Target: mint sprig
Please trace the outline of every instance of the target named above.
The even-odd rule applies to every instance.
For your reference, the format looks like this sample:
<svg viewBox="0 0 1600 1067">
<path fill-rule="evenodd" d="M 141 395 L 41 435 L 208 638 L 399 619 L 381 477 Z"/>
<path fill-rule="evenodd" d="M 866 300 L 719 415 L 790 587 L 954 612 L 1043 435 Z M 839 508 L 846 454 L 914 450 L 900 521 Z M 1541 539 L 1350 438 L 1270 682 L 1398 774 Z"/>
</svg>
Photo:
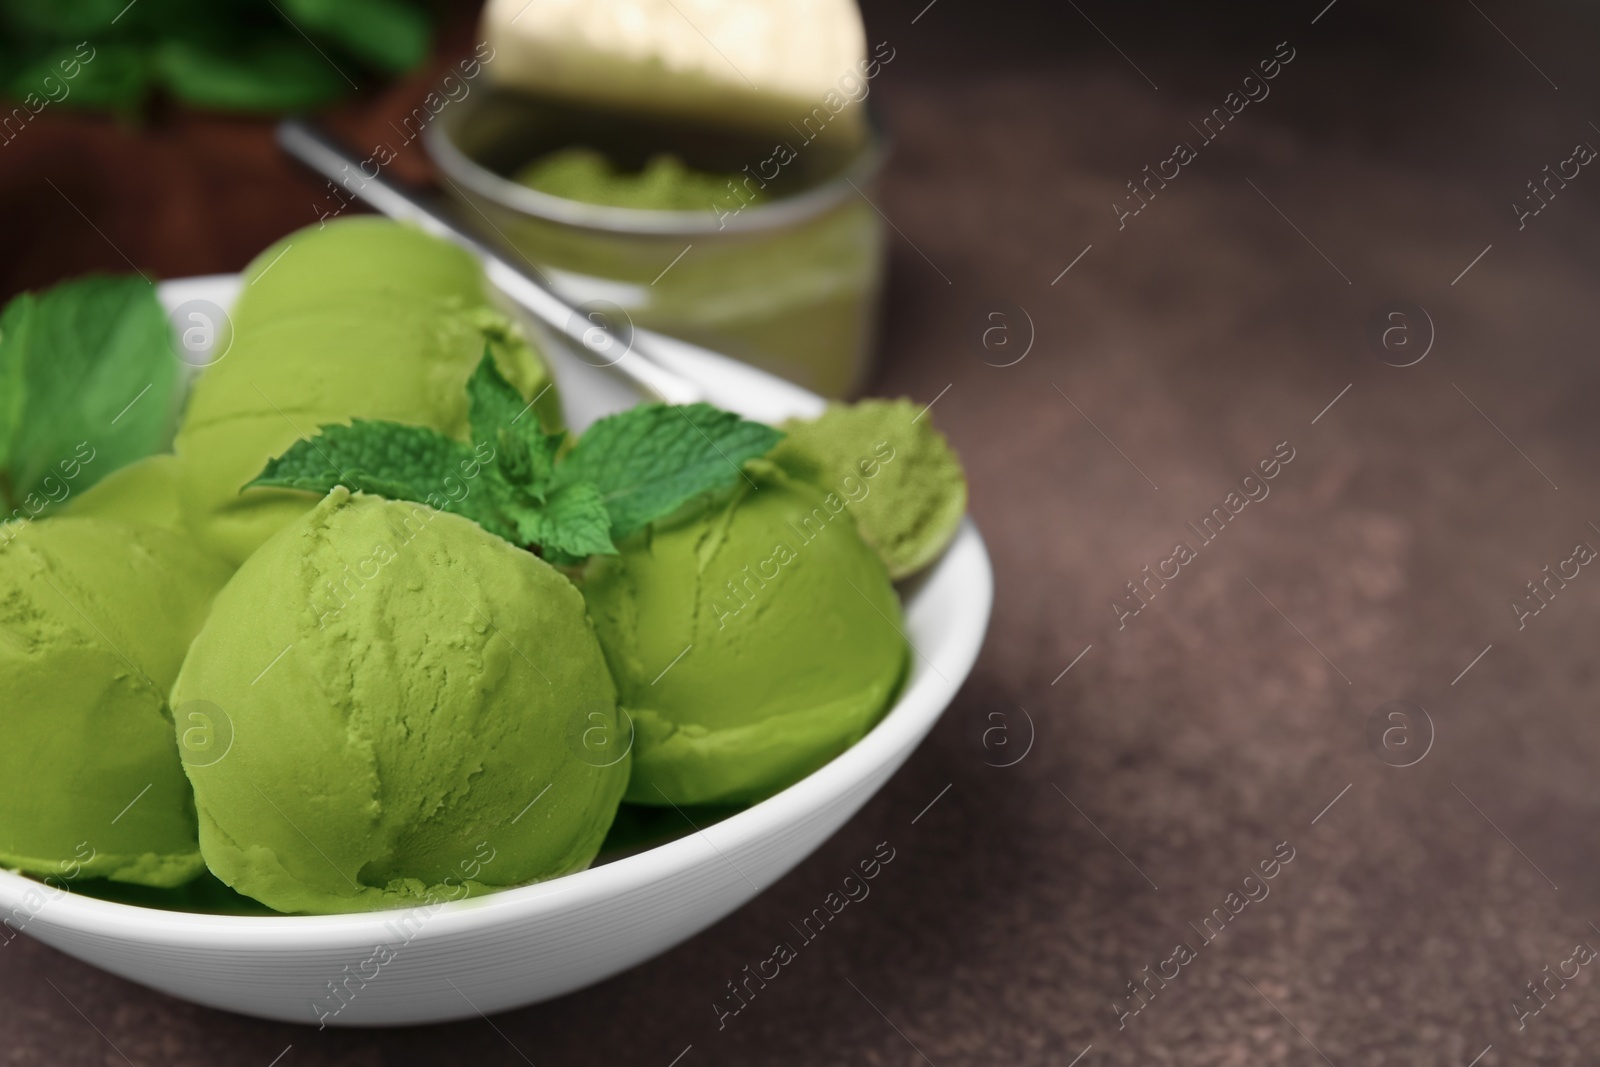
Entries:
<svg viewBox="0 0 1600 1067">
<path fill-rule="evenodd" d="M 326 493 L 336 486 L 393 499 L 414 501 L 469 518 L 497 537 L 538 550 L 554 562 L 573 565 L 590 555 L 616 554 L 616 542 L 676 509 L 697 495 L 730 487 L 741 475 L 742 462 L 768 453 L 784 435 L 780 431 L 708 405 L 643 405 L 598 421 L 562 456 L 565 433 L 546 433 L 520 393 L 503 378 L 487 351 L 468 382 L 470 443 L 458 441 L 430 428 L 367 419 L 322 426 L 315 437 L 296 442 L 247 485 Z"/>
</svg>

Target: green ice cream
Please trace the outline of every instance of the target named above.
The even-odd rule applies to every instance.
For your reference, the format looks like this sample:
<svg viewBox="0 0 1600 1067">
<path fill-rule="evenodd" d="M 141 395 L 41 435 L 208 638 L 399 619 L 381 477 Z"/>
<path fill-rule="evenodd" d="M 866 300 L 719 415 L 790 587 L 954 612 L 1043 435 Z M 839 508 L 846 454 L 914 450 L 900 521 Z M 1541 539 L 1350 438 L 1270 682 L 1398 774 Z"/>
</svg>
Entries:
<svg viewBox="0 0 1600 1067">
<path fill-rule="evenodd" d="M 730 184 L 744 180 L 743 174 L 717 174 L 691 169 L 673 154 L 654 155 L 640 171 L 625 171 L 614 166 L 601 152 L 576 146 L 547 153 L 517 171 L 516 180 L 537 191 L 580 202 L 648 210 L 679 211 L 710 211 L 719 206 L 728 209 L 724 201 L 740 202 L 730 190 Z M 759 189 L 740 186 L 744 204 L 760 203 L 766 198 Z"/>
<path fill-rule="evenodd" d="M 541 422 L 552 429 L 560 423 L 559 405 L 544 365 L 510 321 L 489 306 L 480 268 L 467 252 L 401 224 L 369 217 L 352 217 L 294 233 L 265 250 L 246 268 L 243 291 L 232 312 L 232 343 L 220 361 L 199 376 L 175 447 L 181 463 L 180 497 L 185 519 L 206 549 L 238 565 L 273 533 L 316 503 L 309 494 L 277 489 L 240 489 L 295 440 L 313 435 L 321 424 L 378 418 L 428 426 L 464 440 L 467 430 L 466 381 L 489 344 L 501 373 L 534 403 Z"/>
<path fill-rule="evenodd" d="M 188 541 L 161 529 L 103 519 L 62 517 L 22 527 L 0 527 L 0 773 L 0 865 L 59 880 L 92 877 L 162 887 L 181 885 L 202 871 L 193 801 L 179 758 L 166 695 L 227 569 L 200 554 Z"/>
<path fill-rule="evenodd" d="M 179 473 L 177 456 L 170 454 L 158 454 L 135 462 L 114 472 L 68 503 L 65 514 L 76 517 L 108 518 L 151 525 L 174 531 L 183 531 L 178 499 Z"/>
<path fill-rule="evenodd" d="M 787 435 L 770 457 L 791 474 L 846 498 L 862 538 L 880 554 L 892 577 L 898 580 L 917 572 L 937 558 L 956 533 L 967 507 L 967 486 L 961 464 L 947 442 L 915 403 L 905 400 L 867 400 L 848 405 L 832 404 L 818 420 L 786 422 Z"/>
<path fill-rule="evenodd" d="M 584 596 L 635 734 L 634 773 L 625 799 L 640 804 L 740 803 L 761 799 L 806 776 L 864 736 L 886 711 L 906 672 L 907 648 L 900 631 L 900 606 L 882 563 L 858 536 L 841 497 L 788 478 L 774 466 L 757 461 L 745 466 L 752 480 L 711 506 L 665 520 L 622 542 L 620 556 L 594 558 L 583 579 Z"/>
<path fill-rule="evenodd" d="M 249 558 L 220 596 L 172 691 L 175 709 L 199 708 L 230 727 L 232 744 L 223 755 L 185 761 L 198 805 L 201 849 L 212 872 L 235 889 L 283 912 L 331 913 L 423 904 L 561 875 L 587 866 L 599 848 L 629 777 L 629 758 L 612 682 L 577 589 L 555 569 L 458 516 L 336 489 Z"/>
</svg>

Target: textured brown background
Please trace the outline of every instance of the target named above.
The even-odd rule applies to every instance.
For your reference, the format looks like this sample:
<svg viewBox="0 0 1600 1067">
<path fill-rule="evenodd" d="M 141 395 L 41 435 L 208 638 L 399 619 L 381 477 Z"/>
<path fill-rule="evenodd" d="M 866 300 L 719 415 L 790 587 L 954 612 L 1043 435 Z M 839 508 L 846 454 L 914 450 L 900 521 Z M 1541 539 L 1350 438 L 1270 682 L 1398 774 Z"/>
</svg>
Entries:
<svg viewBox="0 0 1600 1067">
<path fill-rule="evenodd" d="M 998 596 L 989 642 L 973 676 L 925 747 L 846 830 L 745 910 L 665 956 L 587 992 L 495 1018 L 404 1032 L 322 1032 L 220 1014 L 148 992 L 22 938 L 0 952 L 0 1063 L 23 1064 L 311 1064 L 479 1063 L 598 1064 L 702 1064 L 1060 1064 L 1185 1064 L 1582 1064 L 1600 1050 L 1600 983 L 1588 967 L 1519 1032 L 1510 1004 L 1529 980 L 1600 937 L 1595 628 L 1600 576 L 1587 569 L 1519 633 L 1508 602 L 1582 538 L 1600 547 L 1595 402 L 1600 173 L 1587 169 L 1520 233 L 1509 203 L 1580 139 L 1599 145 L 1594 15 L 1578 4 L 1446 3 L 1396 14 L 1357 0 L 1261 5 L 1212 12 L 1093 4 L 991 15 L 967 0 L 894 1 L 870 8 L 873 39 L 892 41 L 898 57 L 875 86 L 899 142 L 878 202 L 898 227 L 883 368 L 873 390 L 927 400 L 970 466 L 974 510 L 997 564 Z M 169 116 L 142 132 L 52 111 L 0 153 L 0 293 L 125 260 L 162 277 L 236 269 L 271 239 L 311 219 L 318 186 L 278 158 L 264 124 Z M 872 889 L 720 1033 L 711 1006 L 723 988 L 884 839 L 899 851 Z M 1120 632 L 1107 603 L 1282 440 L 1297 451 L 1272 488 Z M 1107 205 L 1286 38 L 1297 57 L 1230 128 L 1120 233 Z M 1436 728 L 1426 759 L 1404 770 L 1383 765 L 1367 745 L 1368 716 L 1395 697 L 1425 705 Z M 1407 370 L 1381 364 L 1363 334 L 1389 300 L 1423 304 L 1438 329 L 1431 354 Z M 1190 930 L 1282 841 L 1296 857 L 1213 945 Z M 1110 1003 L 1183 939 L 1200 955 L 1122 1031 Z M 430 83 L 422 76 L 342 108 L 345 132 L 379 131 Z M 981 347 L 979 317 L 1007 305 L 1018 346 L 1030 315 L 1037 339 L 1025 359 Z"/>
</svg>

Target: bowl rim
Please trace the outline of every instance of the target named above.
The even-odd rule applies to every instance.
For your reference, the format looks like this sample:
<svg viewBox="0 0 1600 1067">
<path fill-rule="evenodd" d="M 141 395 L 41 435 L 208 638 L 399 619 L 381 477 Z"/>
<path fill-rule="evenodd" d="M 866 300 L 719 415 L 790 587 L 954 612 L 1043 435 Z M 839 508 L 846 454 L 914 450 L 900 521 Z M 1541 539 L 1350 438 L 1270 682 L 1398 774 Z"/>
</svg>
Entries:
<svg viewBox="0 0 1600 1067">
<path fill-rule="evenodd" d="M 938 561 L 920 576 L 907 604 L 909 614 L 924 589 L 941 579 L 968 583 L 969 609 L 951 615 L 937 651 L 938 667 L 912 641 L 909 681 L 893 706 L 865 737 L 817 770 L 782 791 L 704 829 L 598 866 L 540 882 L 441 904 L 329 915 L 236 915 L 178 911 L 99 899 L 53 887 L 10 869 L 0 868 L 0 920 L 20 934 L 36 924 L 60 931 L 150 945 L 292 951 L 353 949 L 392 939 L 396 919 L 429 909 L 428 923 L 418 936 L 432 938 L 485 930 L 503 920 L 531 922 L 559 913 L 567 896 L 580 892 L 589 900 L 610 899 L 692 869 L 709 860 L 700 838 L 742 877 L 743 873 L 726 854 L 761 842 L 776 827 L 794 823 L 846 796 L 876 769 L 915 747 L 954 699 L 975 664 L 986 635 L 994 598 L 993 566 L 979 530 L 969 514 Z M 160 287 L 167 301 L 220 291 L 238 284 L 238 275 L 212 275 L 163 281 Z M 19 927 L 9 921 L 29 895 L 47 895 Z"/>
<path fill-rule="evenodd" d="M 858 194 L 875 179 L 887 159 L 890 145 L 875 107 L 865 106 L 861 109 L 865 141 L 847 165 L 831 178 L 799 194 L 743 208 L 724 217 L 708 211 L 654 210 L 584 203 L 536 190 L 511 180 L 479 164 L 455 144 L 454 133 L 471 111 L 464 106 L 443 113 L 423 131 L 422 138 L 426 151 L 447 182 L 508 210 L 574 228 L 623 235 L 690 237 L 698 235 L 763 232 L 788 228 L 823 214 Z"/>
</svg>

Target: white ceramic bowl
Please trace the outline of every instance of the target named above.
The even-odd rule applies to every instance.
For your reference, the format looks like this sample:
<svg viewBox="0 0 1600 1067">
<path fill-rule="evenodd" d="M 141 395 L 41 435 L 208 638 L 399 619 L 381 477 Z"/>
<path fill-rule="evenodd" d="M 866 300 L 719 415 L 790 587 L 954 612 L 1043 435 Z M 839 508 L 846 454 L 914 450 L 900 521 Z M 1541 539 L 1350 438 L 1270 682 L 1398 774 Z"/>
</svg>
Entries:
<svg viewBox="0 0 1600 1067">
<path fill-rule="evenodd" d="M 968 519 L 945 556 L 906 593 L 905 630 L 915 650 L 909 683 L 898 703 L 867 737 L 824 767 L 765 802 L 669 843 L 552 881 L 425 909 L 338 916 L 229 916 L 182 913 L 131 906 L 50 890 L 17 874 L 0 871 L 0 918 L 51 946 L 131 980 L 191 1001 L 257 1016 L 316 1025 L 324 1018 L 315 1005 L 334 1004 L 329 983 L 343 984 L 349 1001 L 326 1024 L 360 1026 L 419 1024 L 500 1011 L 555 997 L 609 977 L 662 952 L 722 919 L 793 868 L 852 816 L 894 773 L 933 726 L 971 670 L 986 632 L 992 601 L 992 571 L 980 534 Z M 573 421 L 580 426 L 632 399 L 586 366 L 557 352 L 555 370 Z M 728 375 L 753 391 L 748 404 L 774 418 L 773 403 L 788 402 L 797 414 L 816 410 L 821 401 L 757 372 L 711 360 L 700 371 Z M 236 278 L 220 277 L 167 282 L 161 292 L 169 307 L 198 296 L 228 307 L 237 289 Z"/>
</svg>

